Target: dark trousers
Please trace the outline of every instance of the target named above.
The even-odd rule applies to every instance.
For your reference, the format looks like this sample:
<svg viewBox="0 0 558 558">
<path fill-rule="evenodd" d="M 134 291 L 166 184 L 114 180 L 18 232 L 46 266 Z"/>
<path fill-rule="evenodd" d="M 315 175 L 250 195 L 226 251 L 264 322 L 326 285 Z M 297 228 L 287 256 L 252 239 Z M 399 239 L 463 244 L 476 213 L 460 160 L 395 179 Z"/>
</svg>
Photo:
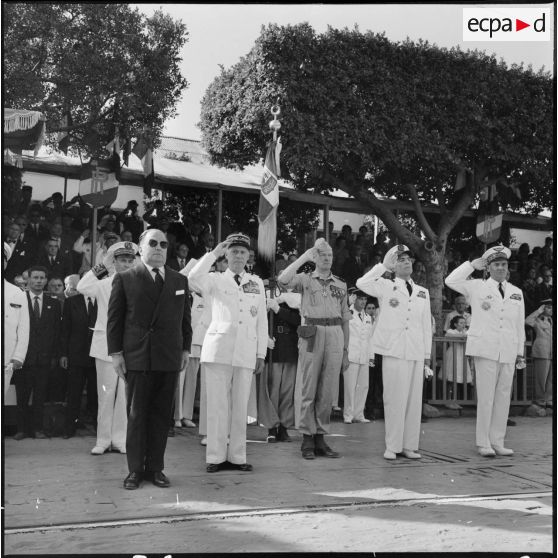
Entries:
<svg viewBox="0 0 558 558">
<path fill-rule="evenodd" d="M 65 402 L 67 394 L 68 371 L 57 365 L 49 371 L 48 386 L 46 397 L 46 401 L 51 402 Z"/>
<path fill-rule="evenodd" d="M 166 448 L 169 425 L 172 419 L 174 398 L 178 377 L 178 372 L 164 372 L 156 371 L 142 372 L 129 370 L 127 374 L 126 392 L 128 421 L 126 439 L 126 449 L 129 472 L 160 471 L 164 470 L 164 453 Z"/>
<path fill-rule="evenodd" d="M 375 367 L 369 367 L 369 388 L 365 405 L 365 414 L 367 418 L 375 419 L 383 417 L 383 391 L 382 368 L 382 355 L 377 354 L 375 357 Z"/>
<path fill-rule="evenodd" d="M 49 374 L 48 367 L 31 366 L 27 366 L 15 372 L 13 382 L 16 388 L 17 410 L 16 420 L 18 432 L 23 432 L 33 436 L 36 431 L 43 431 L 43 410 L 47 395 Z M 33 402 L 31 406 L 29 404 L 30 395 L 33 394 Z"/>
<path fill-rule="evenodd" d="M 66 419 L 66 429 L 71 432 L 75 432 L 76 424 L 80 412 L 82 395 L 85 384 L 87 381 L 87 410 L 96 416 L 97 402 L 96 371 L 95 366 L 83 367 L 85 366 L 71 366 L 67 378 L 67 396 Z"/>
</svg>

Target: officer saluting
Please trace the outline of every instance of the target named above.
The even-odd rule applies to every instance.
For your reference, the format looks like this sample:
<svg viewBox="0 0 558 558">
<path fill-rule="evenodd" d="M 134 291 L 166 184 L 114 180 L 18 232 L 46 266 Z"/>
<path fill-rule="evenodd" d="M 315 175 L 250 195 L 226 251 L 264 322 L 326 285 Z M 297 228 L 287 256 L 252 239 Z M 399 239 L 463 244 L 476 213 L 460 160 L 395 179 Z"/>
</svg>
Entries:
<svg viewBox="0 0 558 558">
<path fill-rule="evenodd" d="M 513 450 L 503 447 L 508 416 L 515 363 L 522 363 L 525 343 L 524 322 L 524 302 L 521 290 L 506 281 L 510 250 L 503 246 L 494 246 L 486 251 L 483 256 L 470 262 L 466 261 L 454 270 L 445 280 L 447 286 L 467 297 L 472 311 L 472 316 L 466 344 L 466 354 L 474 357 L 476 376 L 477 410 L 476 442 L 480 456 L 513 455 Z M 473 271 L 488 269 L 490 276 L 487 280 L 478 279 L 468 280 Z"/>
<path fill-rule="evenodd" d="M 315 245 L 282 271 L 278 278 L 278 283 L 283 288 L 302 293 L 301 308 L 302 324 L 299 329 L 300 342 L 299 346 L 302 381 L 302 399 L 299 426 L 299 430 L 304 434 L 301 449 L 303 458 L 312 460 L 316 456 L 339 457 L 339 453 L 332 450 L 324 441 L 324 434 L 328 433 L 330 418 L 333 387 L 341 368 L 345 370 L 348 366 L 349 321 L 352 317 L 347 304 L 347 285 L 331 273 L 332 257 L 332 249 L 324 239 L 320 238 L 316 241 Z M 310 261 L 315 261 L 316 270 L 310 274 L 296 273 L 300 266 Z"/>
<path fill-rule="evenodd" d="M 202 257 L 188 275 L 192 288 L 203 293 L 204 299 L 211 301 L 211 321 L 204 339 L 201 351 L 201 363 L 205 363 L 205 379 L 207 394 L 207 447 L 206 452 L 207 472 L 212 473 L 231 466 L 243 471 L 252 471 L 252 465 L 246 463 L 246 425 L 247 407 L 253 375 L 262 371 L 266 354 L 268 337 L 265 292 L 262 280 L 258 276 L 245 272 L 245 266 L 249 258 L 250 239 L 246 235 L 240 233 L 230 235 L 212 251 Z M 229 269 L 222 273 L 209 273 L 211 267 L 218 258 L 226 254 Z"/>
<path fill-rule="evenodd" d="M 409 249 L 404 245 L 396 245 L 387 252 L 382 263 L 376 265 L 355 283 L 357 288 L 379 299 L 380 313 L 372 338 L 372 351 L 383 356 L 383 366 L 382 370 L 385 423 L 385 459 L 396 459 L 396 454 L 402 452 L 405 457 L 418 460 L 421 456 L 417 451 L 419 443 L 423 377 L 425 364 L 429 366 L 432 341 L 432 326 L 429 294 L 428 290 L 414 283 L 411 277 L 413 262 Z M 387 271 L 395 271 L 395 279 L 391 280 L 381 277 Z"/>
</svg>

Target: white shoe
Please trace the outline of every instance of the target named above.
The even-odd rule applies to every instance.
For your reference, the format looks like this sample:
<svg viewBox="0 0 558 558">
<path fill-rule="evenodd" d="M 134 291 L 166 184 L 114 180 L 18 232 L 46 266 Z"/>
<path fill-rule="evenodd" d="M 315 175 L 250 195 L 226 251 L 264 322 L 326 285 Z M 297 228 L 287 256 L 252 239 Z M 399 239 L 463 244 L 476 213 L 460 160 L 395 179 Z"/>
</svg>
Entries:
<svg viewBox="0 0 558 558">
<path fill-rule="evenodd" d="M 207 437 L 203 437 L 200 441 L 200 444 L 203 446 L 207 446 Z"/>
<path fill-rule="evenodd" d="M 108 448 L 96 445 L 96 447 L 95 445 L 91 451 L 91 454 L 96 455 L 100 455 L 104 454 L 107 450 Z"/>
<path fill-rule="evenodd" d="M 490 447 L 478 447 L 478 452 L 481 456 L 486 457 L 494 457 L 496 454 L 494 450 Z"/>
<path fill-rule="evenodd" d="M 196 428 L 197 425 L 191 420 L 189 419 L 182 419 L 181 421 L 181 425 L 188 428 Z"/>
<path fill-rule="evenodd" d="M 345 419 L 344 422 L 346 424 L 352 424 L 353 421 L 350 419 Z"/>
<path fill-rule="evenodd" d="M 355 419 L 354 422 L 357 423 L 370 423 L 371 421 L 365 418 L 361 418 L 363 419 Z"/>
<path fill-rule="evenodd" d="M 396 459 L 396 455 L 395 453 L 391 451 L 386 449 L 383 456 L 385 460 L 394 460 Z"/>
<path fill-rule="evenodd" d="M 126 454 L 126 449 L 121 447 L 113 446 L 112 445 L 112 450 L 116 451 L 122 454 Z"/>
<path fill-rule="evenodd" d="M 183 427 L 182 426 L 182 424 L 181 420 L 175 420 L 174 423 L 174 427 L 179 428 Z"/>
<path fill-rule="evenodd" d="M 496 455 L 501 456 L 510 456 L 514 454 L 513 450 L 508 448 L 496 446 L 493 446 L 493 449 Z"/>
<path fill-rule="evenodd" d="M 405 457 L 409 459 L 419 459 L 422 457 L 421 454 L 418 453 L 410 450 L 405 449 L 404 448 L 402 452 Z"/>
</svg>

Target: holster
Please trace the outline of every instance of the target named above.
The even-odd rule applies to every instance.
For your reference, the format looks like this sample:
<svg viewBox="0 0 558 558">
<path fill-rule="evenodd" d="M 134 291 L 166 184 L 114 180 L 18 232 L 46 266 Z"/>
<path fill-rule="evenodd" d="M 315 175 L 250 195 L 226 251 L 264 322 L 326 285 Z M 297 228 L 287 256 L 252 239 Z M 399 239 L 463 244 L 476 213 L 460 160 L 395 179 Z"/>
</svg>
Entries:
<svg viewBox="0 0 558 558">
<path fill-rule="evenodd" d="M 309 352 L 313 352 L 314 343 L 315 341 L 315 337 L 317 330 L 317 325 L 301 325 L 297 327 L 297 333 L 299 337 L 307 340 L 307 344 L 306 351 Z"/>
</svg>

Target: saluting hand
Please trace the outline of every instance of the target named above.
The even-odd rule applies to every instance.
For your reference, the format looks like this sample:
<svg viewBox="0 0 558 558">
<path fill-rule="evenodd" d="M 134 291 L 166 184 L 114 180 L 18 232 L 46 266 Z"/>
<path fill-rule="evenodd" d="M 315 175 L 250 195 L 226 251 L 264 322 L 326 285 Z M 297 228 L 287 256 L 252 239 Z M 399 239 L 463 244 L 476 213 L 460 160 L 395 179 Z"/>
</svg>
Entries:
<svg viewBox="0 0 558 558">
<path fill-rule="evenodd" d="M 471 261 L 471 265 L 477 270 L 485 270 L 487 266 L 487 264 L 486 259 L 482 258 L 478 258 Z"/>
<path fill-rule="evenodd" d="M 224 241 L 218 244 L 212 251 L 216 258 L 220 258 L 221 256 L 225 255 L 227 249 L 229 245 L 229 243 L 230 242 Z"/>
</svg>

